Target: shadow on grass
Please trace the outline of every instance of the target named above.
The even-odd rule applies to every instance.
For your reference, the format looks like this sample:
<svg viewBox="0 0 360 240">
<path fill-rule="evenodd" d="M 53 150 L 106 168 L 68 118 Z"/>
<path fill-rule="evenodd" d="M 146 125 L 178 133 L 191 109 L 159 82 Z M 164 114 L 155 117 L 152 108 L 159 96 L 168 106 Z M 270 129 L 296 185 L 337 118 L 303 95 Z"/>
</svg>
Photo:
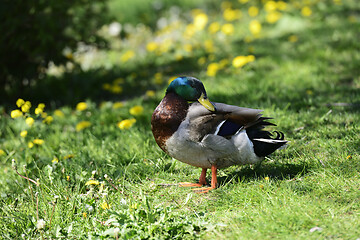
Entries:
<svg viewBox="0 0 360 240">
<path fill-rule="evenodd" d="M 268 176 L 271 179 L 275 179 L 280 181 L 284 180 L 288 180 L 296 178 L 300 178 L 309 172 L 309 165 L 306 163 L 301 163 L 295 164 L 291 163 L 283 164 L 275 163 L 277 164 L 263 164 L 253 169 L 249 166 L 245 166 L 241 168 L 241 169 L 237 171 L 233 171 L 222 177 L 218 177 L 218 181 L 219 185 L 224 185 L 231 182 L 235 183 L 242 182 L 249 182 L 255 180 L 263 179 Z"/>
<path fill-rule="evenodd" d="M 127 68 L 118 66 L 111 69 L 93 69 L 86 71 L 81 70 L 78 65 L 73 72 L 65 72 L 61 77 L 47 76 L 36 81 L 28 82 L 26 86 L 20 86 L 18 82 L 13 82 L 4 93 L 0 95 L 0 100 L 3 106 L 13 106 L 16 100 L 20 97 L 30 101 L 39 102 L 44 102 L 48 107 L 54 108 L 66 105 L 75 106 L 79 101 L 90 100 L 96 103 L 111 100 L 116 101 L 125 100 L 138 97 L 145 94 L 146 90 L 155 90 L 164 87 L 167 83 L 166 76 L 191 75 L 200 71 L 197 66 L 197 58 L 185 58 L 180 61 L 169 62 L 160 66 L 150 63 L 128 67 Z M 119 93 L 114 93 L 103 88 L 104 84 L 114 85 L 114 80 L 122 78 L 120 85 L 118 84 L 123 90 Z M 159 72 L 163 73 L 164 84 L 154 84 L 154 75 Z"/>
</svg>

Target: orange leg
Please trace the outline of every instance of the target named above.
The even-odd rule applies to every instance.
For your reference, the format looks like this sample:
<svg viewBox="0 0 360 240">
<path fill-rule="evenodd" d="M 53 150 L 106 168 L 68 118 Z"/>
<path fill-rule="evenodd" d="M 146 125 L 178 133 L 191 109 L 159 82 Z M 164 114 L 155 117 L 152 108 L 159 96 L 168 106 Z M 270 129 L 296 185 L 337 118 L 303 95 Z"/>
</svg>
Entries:
<svg viewBox="0 0 360 240">
<path fill-rule="evenodd" d="M 179 186 L 182 187 L 202 187 L 202 186 L 207 184 L 206 181 L 206 173 L 207 169 L 205 168 L 203 168 L 199 179 L 199 183 L 198 184 L 196 183 L 183 182 L 179 183 Z"/>
<path fill-rule="evenodd" d="M 211 170 L 212 172 L 211 187 L 199 188 L 194 189 L 192 190 L 198 193 L 206 193 L 213 189 L 215 189 L 217 186 L 217 167 L 214 165 L 212 165 Z"/>
</svg>

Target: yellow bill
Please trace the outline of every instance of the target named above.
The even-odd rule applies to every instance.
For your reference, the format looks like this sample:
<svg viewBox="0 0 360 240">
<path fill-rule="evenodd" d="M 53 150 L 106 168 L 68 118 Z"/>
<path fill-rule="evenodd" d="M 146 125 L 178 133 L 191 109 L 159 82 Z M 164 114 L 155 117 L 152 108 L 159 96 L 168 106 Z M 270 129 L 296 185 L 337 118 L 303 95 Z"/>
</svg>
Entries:
<svg viewBox="0 0 360 240">
<path fill-rule="evenodd" d="M 215 111 L 215 107 L 214 106 L 209 100 L 207 97 L 206 98 L 203 92 L 198 100 L 200 104 L 201 104 L 207 109 L 211 111 Z"/>
</svg>

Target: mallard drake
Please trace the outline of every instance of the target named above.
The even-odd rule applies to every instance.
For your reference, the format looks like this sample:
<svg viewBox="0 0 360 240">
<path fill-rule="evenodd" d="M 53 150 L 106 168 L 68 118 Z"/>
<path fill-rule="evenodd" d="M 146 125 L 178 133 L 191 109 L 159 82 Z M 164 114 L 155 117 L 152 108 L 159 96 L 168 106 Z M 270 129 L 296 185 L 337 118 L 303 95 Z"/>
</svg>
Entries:
<svg viewBox="0 0 360 240">
<path fill-rule="evenodd" d="M 172 81 L 167 88 L 165 96 L 154 111 L 151 120 L 152 131 L 156 142 L 161 149 L 173 158 L 193 166 L 203 168 L 198 183 L 180 183 L 181 186 L 200 187 L 206 184 L 206 173 L 207 169 L 211 169 L 212 174 L 211 187 L 197 188 L 196 191 L 201 192 L 206 192 L 217 187 L 217 169 L 225 168 L 234 165 L 255 164 L 260 162 L 268 155 L 287 143 L 283 133 L 276 131 L 271 133 L 262 129 L 266 126 L 275 124 L 268 122 L 270 118 L 262 117 L 261 110 L 241 107 L 220 103 L 210 102 L 207 96 L 203 83 L 199 80 L 193 77 L 183 76 L 185 77 L 179 77 Z"/>
</svg>

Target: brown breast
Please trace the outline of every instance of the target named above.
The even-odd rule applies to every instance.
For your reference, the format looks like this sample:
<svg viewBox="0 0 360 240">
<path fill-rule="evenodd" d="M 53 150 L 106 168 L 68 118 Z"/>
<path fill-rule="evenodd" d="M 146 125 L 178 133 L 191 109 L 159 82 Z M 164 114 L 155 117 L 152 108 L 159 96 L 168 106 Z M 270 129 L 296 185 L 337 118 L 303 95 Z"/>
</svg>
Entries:
<svg viewBox="0 0 360 240">
<path fill-rule="evenodd" d="M 172 136 L 186 116 L 189 105 L 186 100 L 185 100 L 174 93 L 167 93 L 160 103 L 156 108 L 153 113 L 151 120 L 152 131 L 156 142 L 163 151 L 167 152 L 165 148 L 165 143 L 168 138 Z"/>
</svg>

